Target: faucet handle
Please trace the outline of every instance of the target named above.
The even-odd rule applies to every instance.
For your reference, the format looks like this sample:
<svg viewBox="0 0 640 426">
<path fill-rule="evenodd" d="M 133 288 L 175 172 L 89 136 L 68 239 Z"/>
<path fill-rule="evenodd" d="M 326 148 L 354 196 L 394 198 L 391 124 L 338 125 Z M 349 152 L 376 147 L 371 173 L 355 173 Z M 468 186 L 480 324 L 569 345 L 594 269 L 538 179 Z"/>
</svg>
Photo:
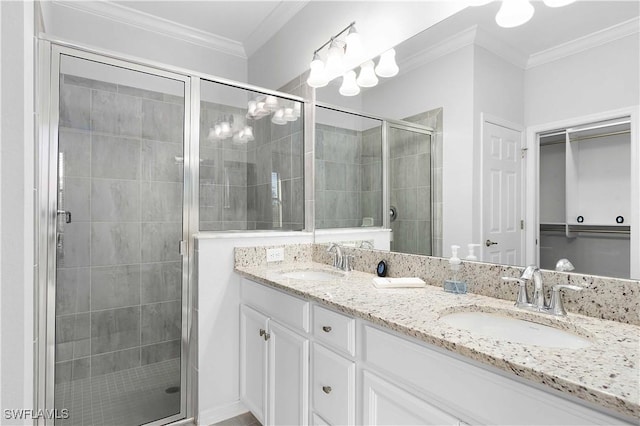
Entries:
<svg viewBox="0 0 640 426">
<path fill-rule="evenodd" d="M 585 288 L 579 286 L 573 285 L 563 284 L 559 284 L 552 287 L 552 295 L 549 308 L 550 312 L 554 315 L 562 316 L 566 316 L 567 314 L 564 308 L 562 299 L 560 293 L 560 289 L 569 289 L 575 291 L 580 291 Z"/>
<path fill-rule="evenodd" d="M 526 280 L 520 278 L 506 277 L 501 277 L 501 280 L 505 282 L 513 282 L 518 283 L 519 287 L 516 302 L 516 306 L 522 306 L 530 304 L 529 298 L 526 287 Z"/>
</svg>

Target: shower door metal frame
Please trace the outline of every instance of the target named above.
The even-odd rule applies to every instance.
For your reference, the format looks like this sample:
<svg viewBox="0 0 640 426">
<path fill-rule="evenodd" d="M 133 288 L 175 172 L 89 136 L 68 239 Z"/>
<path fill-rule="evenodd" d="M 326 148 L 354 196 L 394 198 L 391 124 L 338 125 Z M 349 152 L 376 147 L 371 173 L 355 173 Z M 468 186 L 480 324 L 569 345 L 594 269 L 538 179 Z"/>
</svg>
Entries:
<svg viewBox="0 0 640 426">
<path fill-rule="evenodd" d="M 435 242 L 434 237 L 435 226 L 434 223 L 435 190 L 433 185 L 435 174 L 434 138 L 433 129 L 430 127 L 403 121 L 393 120 L 385 120 L 385 130 L 386 138 L 382 139 L 385 143 L 383 146 L 383 158 L 387 159 L 383 163 L 383 187 L 387 189 L 383 200 L 387 203 L 384 211 L 389 213 L 383 215 L 384 227 L 391 229 L 390 206 L 391 187 L 390 176 L 390 164 L 389 158 L 391 137 L 390 136 L 392 129 L 402 130 L 429 136 L 430 162 L 430 207 L 431 215 L 430 222 L 431 242 L 430 247 L 431 251 L 430 256 L 433 256 Z"/>
<path fill-rule="evenodd" d="M 379 228 L 391 230 L 390 209 L 390 180 L 389 171 L 390 167 L 389 154 L 389 136 L 391 128 L 410 131 L 430 136 L 430 170 L 431 188 L 430 192 L 431 204 L 431 250 L 432 256 L 435 242 L 433 237 L 435 228 L 433 219 L 434 217 L 434 192 L 433 185 L 435 173 L 434 169 L 435 161 L 433 153 L 435 141 L 434 134 L 434 129 L 428 126 L 400 120 L 390 119 L 322 102 L 316 102 L 313 104 L 314 112 L 316 107 L 322 108 L 353 115 L 381 122 L 382 175 L 382 226 Z M 315 185 L 312 185 L 313 190 L 315 200 Z M 315 114 L 314 116 L 314 128 L 315 126 Z M 315 222 L 313 228 L 315 231 Z"/>
<path fill-rule="evenodd" d="M 192 125 L 199 122 L 199 106 L 199 78 L 137 61 L 124 60 L 115 55 L 51 40 L 41 37 L 38 41 L 39 46 L 38 67 L 38 101 L 39 113 L 37 169 L 38 173 L 36 228 L 39 232 L 36 243 L 37 251 L 37 333 L 37 353 L 35 369 L 36 391 L 35 403 L 38 408 L 53 410 L 55 390 L 55 317 L 56 270 L 57 187 L 57 159 L 58 147 L 60 59 L 65 55 L 178 81 L 184 83 L 183 184 L 182 245 L 186 249 L 182 251 L 181 346 L 181 383 L 180 410 L 178 414 L 152 422 L 147 425 L 160 425 L 193 417 L 195 412 L 193 405 L 186 403 L 193 400 L 192 357 L 197 356 L 194 352 L 195 348 L 190 345 L 192 318 L 192 289 L 194 277 L 194 260 L 193 235 L 197 230 L 198 217 L 197 204 L 197 187 L 199 126 Z M 54 420 L 39 418 L 37 424 L 52 425 Z"/>
</svg>

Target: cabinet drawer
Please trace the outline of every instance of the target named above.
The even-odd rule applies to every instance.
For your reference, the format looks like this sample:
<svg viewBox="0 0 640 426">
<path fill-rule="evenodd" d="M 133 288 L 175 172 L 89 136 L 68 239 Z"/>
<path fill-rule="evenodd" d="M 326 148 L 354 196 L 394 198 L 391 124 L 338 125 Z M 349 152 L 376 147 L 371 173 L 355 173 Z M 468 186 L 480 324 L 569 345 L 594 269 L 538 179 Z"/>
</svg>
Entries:
<svg viewBox="0 0 640 426">
<path fill-rule="evenodd" d="M 354 424 L 355 420 L 355 363 L 318 344 L 313 344 L 313 368 L 312 389 L 313 407 L 314 411 L 331 425 L 341 425 Z"/>
<path fill-rule="evenodd" d="M 313 305 L 313 314 L 312 327 L 314 336 L 319 340 L 328 345 L 345 352 L 352 356 L 355 356 L 355 319 L 332 311 L 317 305 Z"/>
<path fill-rule="evenodd" d="M 264 285 L 243 279 L 241 285 L 241 295 L 243 303 L 258 309 L 272 318 L 294 329 L 309 332 L 309 302 L 303 300 L 289 295 L 275 289 L 270 288 Z"/>
</svg>

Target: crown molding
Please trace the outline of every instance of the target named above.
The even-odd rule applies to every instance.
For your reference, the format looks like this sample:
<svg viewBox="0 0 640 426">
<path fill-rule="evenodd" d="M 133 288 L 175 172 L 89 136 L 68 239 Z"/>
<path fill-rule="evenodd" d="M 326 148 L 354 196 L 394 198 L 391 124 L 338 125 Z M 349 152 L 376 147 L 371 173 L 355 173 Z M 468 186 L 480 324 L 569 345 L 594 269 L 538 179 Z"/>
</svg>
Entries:
<svg viewBox="0 0 640 426">
<path fill-rule="evenodd" d="M 500 57 L 506 61 L 522 69 L 526 68 L 529 56 L 525 53 L 497 38 L 484 30 L 479 29 L 476 36 L 474 43 L 478 46 L 482 47 Z"/>
<path fill-rule="evenodd" d="M 529 59 L 527 63 L 527 68 L 531 68 L 554 61 L 616 40 L 640 32 L 640 18 L 637 17 L 621 23 L 579 38 L 530 55 Z"/>
<path fill-rule="evenodd" d="M 237 41 L 204 31 L 190 27 L 118 4 L 106 1 L 81 1 L 53 0 L 54 4 L 89 13 L 108 19 L 164 35 L 190 43 L 231 55 L 246 59 L 247 57 L 243 44 Z"/>
<path fill-rule="evenodd" d="M 399 74 L 406 73 L 436 60 L 452 52 L 474 43 L 478 31 L 477 24 L 471 27 L 419 51 L 398 63 L 400 70 Z"/>
<path fill-rule="evenodd" d="M 291 19 L 307 5 L 310 0 L 300 0 L 296 1 L 281 1 L 249 36 L 244 42 L 244 48 L 247 56 L 251 56 L 265 43 L 272 37 Z"/>
</svg>

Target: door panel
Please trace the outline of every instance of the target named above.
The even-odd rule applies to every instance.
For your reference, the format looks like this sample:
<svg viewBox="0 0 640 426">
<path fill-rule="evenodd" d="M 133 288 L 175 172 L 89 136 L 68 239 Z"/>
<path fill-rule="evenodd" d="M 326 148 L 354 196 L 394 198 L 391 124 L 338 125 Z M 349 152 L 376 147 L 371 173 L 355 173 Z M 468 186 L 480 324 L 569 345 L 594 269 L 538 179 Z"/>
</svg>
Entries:
<svg viewBox="0 0 640 426">
<path fill-rule="evenodd" d="M 483 134 L 482 185 L 482 255 L 481 259 L 488 262 L 515 265 L 522 264 L 524 257 L 522 250 L 522 232 L 520 222 L 522 217 L 521 196 L 522 189 L 521 174 L 521 160 L 520 150 L 521 132 L 485 121 Z"/>
<path fill-rule="evenodd" d="M 55 308 L 54 404 L 57 409 L 69 408 L 69 419 L 58 419 L 55 424 L 90 424 L 99 423 L 133 425 L 184 415 L 183 374 L 183 261 L 178 245 L 186 231 L 183 223 L 185 82 L 61 53 L 58 70 L 52 72 L 57 78 L 57 151 L 50 154 L 55 157 L 57 185 Z"/>
</svg>

